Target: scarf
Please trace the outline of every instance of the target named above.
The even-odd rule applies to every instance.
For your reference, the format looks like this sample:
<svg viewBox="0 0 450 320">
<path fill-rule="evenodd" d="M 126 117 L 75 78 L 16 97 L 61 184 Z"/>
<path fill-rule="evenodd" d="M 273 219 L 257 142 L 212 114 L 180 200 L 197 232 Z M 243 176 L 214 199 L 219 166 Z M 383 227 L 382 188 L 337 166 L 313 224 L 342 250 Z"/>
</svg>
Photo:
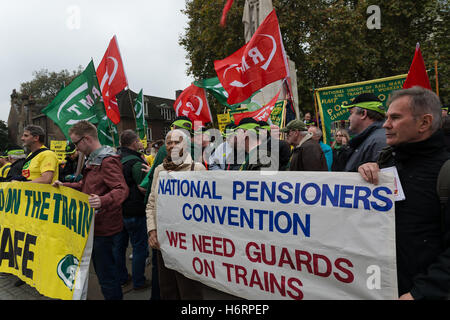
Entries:
<svg viewBox="0 0 450 320">
<path fill-rule="evenodd" d="M 163 166 L 165 170 L 170 171 L 177 171 L 186 166 L 190 165 L 190 163 L 186 163 L 186 157 L 183 162 L 177 163 L 173 162 L 170 156 L 169 155 L 163 159 Z"/>
</svg>

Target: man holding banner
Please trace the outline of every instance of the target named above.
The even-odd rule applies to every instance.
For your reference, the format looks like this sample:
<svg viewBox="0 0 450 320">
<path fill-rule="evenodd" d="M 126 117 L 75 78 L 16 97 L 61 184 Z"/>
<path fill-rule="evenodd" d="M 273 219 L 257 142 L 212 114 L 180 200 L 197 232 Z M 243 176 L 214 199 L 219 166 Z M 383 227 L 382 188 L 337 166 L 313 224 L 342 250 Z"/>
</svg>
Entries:
<svg viewBox="0 0 450 320">
<path fill-rule="evenodd" d="M 89 195 L 89 205 L 95 209 L 94 232 L 92 259 L 97 276 L 104 296 L 106 300 L 119 300 L 123 298 L 118 271 L 113 254 L 113 246 L 117 241 L 123 227 L 122 204 L 128 195 L 129 189 L 123 176 L 119 157 L 111 147 L 101 145 L 98 139 L 96 126 L 87 121 L 80 121 L 70 128 L 69 134 L 78 151 L 88 156 L 83 174 L 83 178 L 80 182 L 68 183 L 55 182 L 54 186 L 64 185 L 85 193 Z"/>
<path fill-rule="evenodd" d="M 395 213 L 398 287 L 400 299 L 448 299 L 450 291 L 450 231 L 448 227 L 449 208 L 448 201 L 445 212 L 441 207 L 436 189 L 439 171 L 444 163 L 450 156 L 446 150 L 443 135 L 439 129 L 441 118 L 440 101 L 436 94 L 429 90 L 418 87 L 394 92 L 389 101 L 389 108 L 386 114 L 386 121 L 383 126 L 386 130 L 386 141 L 389 146 L 380 156 L 377 163 L 367 163 L 360 166 L 358 170 L 361 175 L 366 181 L 377 184 L 380 168 L 393 168 L 398 171 L 399 180 L 406 199 L 396 202 Z"/>
</svg>

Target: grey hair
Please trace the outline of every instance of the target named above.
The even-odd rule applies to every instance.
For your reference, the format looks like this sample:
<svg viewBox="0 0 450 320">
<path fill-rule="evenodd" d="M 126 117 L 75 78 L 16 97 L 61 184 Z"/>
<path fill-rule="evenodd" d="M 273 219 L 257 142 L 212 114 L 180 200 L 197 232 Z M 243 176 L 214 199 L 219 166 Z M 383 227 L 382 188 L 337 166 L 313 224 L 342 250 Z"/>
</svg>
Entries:
<svg viewBox="0 0 450 320">
<path fill-rule="evenodd" d="M 317 137 L 319 137 L 319 140 L 323 135 L 323 134 L 321 130 L 318 127 L 314 126 L 309 127 L 314 129 L 314 131 L 313 135 Z"/>
<path fill-rule="evenodd" d="M 400 98 L 405 96 L 409 97 L 409 104 L 413 117 L 417 117 L 426 114 L 431 114 L 433 118 L 431 129 L 433 133 L 440 128 L 442 119 L 441 104 L 439 97 L 432 91 L 418 86 L 413 87 L 408 89 L 398 90 L 393 92 L 388 101 L 388 106 L 394 101 Z"/>
<path fill-rule="evenodd" d="M 37 125 L 27 125 L 24 129 L 24 131 L 29 131 L 32 136 L 38 136 L 39 138 L 39 142 L 44 143 L 45 139 L 45 132 L 43 128 Z"/>
</svg>

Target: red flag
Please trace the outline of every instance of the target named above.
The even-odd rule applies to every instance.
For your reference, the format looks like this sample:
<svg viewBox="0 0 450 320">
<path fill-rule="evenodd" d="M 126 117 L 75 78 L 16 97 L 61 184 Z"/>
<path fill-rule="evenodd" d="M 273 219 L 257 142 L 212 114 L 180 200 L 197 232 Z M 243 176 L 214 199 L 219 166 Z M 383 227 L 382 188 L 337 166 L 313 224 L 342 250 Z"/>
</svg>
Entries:
<svg viewBox="0 0 450 320">
<path fill-rule="evenodd" d="M 222 85 L 229 95 L 227 103 L 231 105 L 244 101 L 251 96 L 254 92 L 275 81 L 286 78 L 289 74 L 288 67 L 275 10 L 273 10 L 258 28 L 248 43 L 230 56 L 222 60 L 218 60 L 214 61 L 215 70 Z"/>
<path fill-rule="evenodd" d="M 431 90 L 430 82 L 427 74 L 425 64 L 421 52 L 419 43 L 417 43 L 414 57 L 411 65 L 406 79 L 403 85 L 403 89 L 410 88 L 414 86 L 420 86 L 427 89 Z"/>
<path fill-rule="evenodd" d="M 264 107 L 254 111 L 241 113 L 237 113 L 233 114 L 233 116 L 235 124 L 239 124 L 242 119 L 248 117 L 254 118 L 255 120 L 260 121 L 267 121 L 276 103 L 281 92 L 281 87 L 279 91 Z"/>
<path fill-rule="evenodd" d="M 220 23 L 221 26 L 224 27 L 226 23 L 226 17 L 232 5 L 234 0 L 227 0 L 227 1 L 223 9 L 222 15 Z"/>
<path fill-rule="evenodd" d="M 194 130 L 196 130 L 199 122 L 203 125 L 209 122 L 212 122 L 212 118 L 208 102 L 206 96 L 205 89 L 198 87 L 192 84 L 184 90 L 175 101 L 174 106 L 176 116 L 186 116 L 193 122 L 194 126 Z"/>
<path fill-rule="evenodd" d="M 103 58 L 98 67 L 96 72 L 102 94 L 103 99 L 107 116 L 115 124 L 120 123 L 120 114 L 116 98 L 115 96 L 124 89 L 128 85 L 126 76 L 124 70 L 123 64 L 117 42 L 116 35 L 111 40 Z"/>
</svg>

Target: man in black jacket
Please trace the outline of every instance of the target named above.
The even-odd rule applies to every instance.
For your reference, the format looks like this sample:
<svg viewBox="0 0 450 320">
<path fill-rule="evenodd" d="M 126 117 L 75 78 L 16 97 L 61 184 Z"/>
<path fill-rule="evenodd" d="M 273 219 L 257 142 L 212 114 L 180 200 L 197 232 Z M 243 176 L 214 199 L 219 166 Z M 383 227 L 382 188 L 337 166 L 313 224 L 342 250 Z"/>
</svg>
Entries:
<svg viewBox="0 0 450 320">
<path fill-rule="evenodd" d="M 129 197 L 122 203 L 123 221 L 124 227 L 120 235 L 118 242 L 115 246 L 114 252 L 119 270 L 122 286 L 126 286 L 132 280 L 134 290 L 141 290 L 150 286 L 144 274 L 148 252 L 148 240 L 146 226 L 146 214 L 145 210 L 146 206 L 144 202 L 145 194 L 138 187 L 145 176 L 145 172 L 142 169 L 146 168 L 146 163 L 142 155 L 139 151 L 144 148 L 136 133 L 132 130 L 124 130 L 120 137 L 120 153 L 124 177 L 129 188 Z M 125 263 L 128 241 L 130 241 L 133 249 L 132 266 L 132 277 L 129 276 Z"/>
<path fill-rule="evenodd" d="M 450 291 L 450 246 L 449 242 L 450 230 L 445 228 L 445 221 L 449 216 L 448 205 L 446 212 L 442 212 L 436 188 L 438 173 L 443 164 L 450 156 L 446 150 L 442 132 L 439 128 L 441 123 L 441 114 L 439 98 L 431 91 L 420 87 L 414 87 L 409 89 L 396 91 L 391 96 L 384 126 L 386 130 L 386 141 L 389 147 L 384 149 L 376 163 L 367 163 L 360 166 L 358 170 L 361 175 L 366 181 L 377 184 L 379 168 L 396 166 L 406 199 L 395 203 L 395 212 L 396 244 L 398 287 L 400 299 L 447 299 Z"/>
</svg>

